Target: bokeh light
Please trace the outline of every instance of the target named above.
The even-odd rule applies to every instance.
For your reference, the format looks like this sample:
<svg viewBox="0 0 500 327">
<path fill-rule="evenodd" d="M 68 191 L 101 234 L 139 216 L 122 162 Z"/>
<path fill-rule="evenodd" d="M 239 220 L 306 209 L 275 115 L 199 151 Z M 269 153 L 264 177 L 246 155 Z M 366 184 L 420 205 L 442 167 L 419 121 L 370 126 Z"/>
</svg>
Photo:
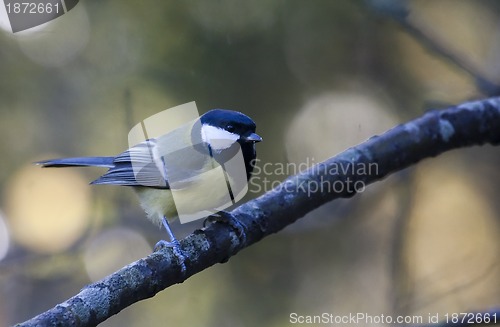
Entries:
<svg viewBox="0 0 500 327">
<path fill-rule="evenodd" d="M 77 56 L 86 46 L 89 38 L 90 30 L 90 25 L 85 8 L 83 4 L 79 4 L 73 9 L 58 18 L 43 25 L 43 30 L 35 30 L 31 29 L 14 34 L 15 38 L 24 54 L 33 61 L 41 65 L 50 67 L 61 66 L 66 64 Z"/>
<path fill-rule="evenodd" d="M 287 155 L 290 162 L 300 163 L 309 158 L 310 163 L 317 163 L 367 139 L 371 136 L 381 133 L 390 128 L 397 122 L 397 118 L 390 111 L 391 105 L 381 96 L 377 97 L 370 94 L 369 90 L 351 92 L 328 93 L 309 99 L 291 123 L 286 134 L 286 145 Z"/>
<path fill-rule="evenodd" d="M 88 215 L 90 203 L 90 188 L 87 181 L 77 171 L 69 169 L 43 169 L 38 166 L 29 164 L 20 168 L 12 177 L 6 188 L 5 209 L 13 237 L 17 242 L 29 248 L 33 251 L 43 253 L 53 253 L 66 250 L 78 240 L 86 230 L 88 223 Z"/>
</svg>

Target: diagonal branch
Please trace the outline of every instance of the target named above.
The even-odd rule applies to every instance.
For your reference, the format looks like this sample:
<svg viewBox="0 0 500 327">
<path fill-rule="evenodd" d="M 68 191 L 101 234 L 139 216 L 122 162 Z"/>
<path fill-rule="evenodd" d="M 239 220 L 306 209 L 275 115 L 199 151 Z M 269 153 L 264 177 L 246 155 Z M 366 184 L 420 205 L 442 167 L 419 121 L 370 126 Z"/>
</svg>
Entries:
<svg viewBox="0 0 500 327">
<path fill-rule="evenodd" d="M 399 24 L 404 30 L 429 51 L 445 59 L 449 62 L 468 74 L 474 79 L 479 90 L 486 95 L 492 96 L 497 95 L 500 91 L 500 85 L 495 81 L 489 79 L 480 68 L 479 66 L 473 63 L 450 46 L 430 29 L 426 28 L 426 24 L 420 21 L 416 18 L 410 18 L 411 11 L 407 1 L 393 0 L 366 0 L 366 4 L 376 11 L 385 15 Z"/>
<path fill-rule="evenodd" d="M 189 277 L 219 262 L 224 262 L 241 250 L 269 235 L 277 232 L 319 206 L 337 198 L 350 197 L 367 185 L 429 157 L 433 157 L 451 149 L 488 143 L 496 145 L 500 143 L 500 98 L 490 98 L 483 100 L 470 102 L 438 111 L 431 111 L 412 121 L 395 127 L 380 136 L 376 136 L 329 159 L 285 180 L 281 185 L 259 197 L 236 208 L 232 213 L 244 228 L 244 237 L 237 235 L 237 231 L 228 224 L 214 223 L 205 229 L 195 231 L 180 242 L 186 257 L 186 271 L 182 271 L 178 261 L 169 248 L 158 251 L 125 267 L 100 281 L 86 286 L 75 296 L 47 311 L 17 326 L 94 326 L 134 303 L 147 298 L 176 283 L 181 283 Z"/>
</svg>

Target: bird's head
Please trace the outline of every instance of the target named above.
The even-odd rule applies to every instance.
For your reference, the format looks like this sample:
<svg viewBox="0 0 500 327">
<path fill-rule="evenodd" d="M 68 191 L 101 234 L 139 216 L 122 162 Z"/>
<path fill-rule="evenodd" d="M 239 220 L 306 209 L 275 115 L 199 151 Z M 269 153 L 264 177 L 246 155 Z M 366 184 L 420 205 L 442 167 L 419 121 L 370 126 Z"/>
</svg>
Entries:
<svg viewBox="0 0 500 327">
<path fill-rule="evenodd" d="M 203 142 L 209 144 L 214 151 L 221 151 L 230 147 L 236 142 L 239 142 L 242 146 L 249 143 L 251 144 L 262 141 L 262 139 L 259 135 L 255 133 L 256 125 L 252 119 L 245 115 L 239 112 L 229 110 L 215 109 L 204 114 L 200 117 L 201 127 L 201 135 Z"/>
</svg>

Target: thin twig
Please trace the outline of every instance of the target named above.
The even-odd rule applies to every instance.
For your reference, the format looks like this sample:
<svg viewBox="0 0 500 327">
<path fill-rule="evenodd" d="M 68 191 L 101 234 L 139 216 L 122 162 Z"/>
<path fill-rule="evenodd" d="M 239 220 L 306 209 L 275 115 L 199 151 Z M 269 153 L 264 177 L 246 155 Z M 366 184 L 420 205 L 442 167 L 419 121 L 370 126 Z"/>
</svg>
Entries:
<svg viewBox="0 0 500 327">
<path fill-rule="evenodd" d="M 450 63 L 454 65 L 468 74 L 475 80 L 477 88 L 487 96 L 494 96 L 500 94 L 500 85 L 495 81 L 493 81 L 483 74 L 477 65 L 473 64 L 467 57 L 459 54 L 457 50 L 447 45 L 445 40 L 441 39 L 436 34 L 431 32 L 426 26 L 415 18 L 410 18 L 410 10 L 407 1 L 395 0 L 365 0 L 370 7 L 378 12 L 383 14 L 396 22 L 410 35 L 423 46 L 436 55 L 445 59 Z"/>
</svg>

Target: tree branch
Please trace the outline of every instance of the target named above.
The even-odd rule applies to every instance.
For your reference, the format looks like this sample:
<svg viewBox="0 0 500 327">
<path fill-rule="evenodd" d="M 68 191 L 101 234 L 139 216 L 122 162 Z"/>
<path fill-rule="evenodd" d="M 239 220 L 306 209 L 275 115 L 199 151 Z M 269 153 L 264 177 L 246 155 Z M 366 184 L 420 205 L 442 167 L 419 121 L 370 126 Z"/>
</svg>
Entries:
<svg viewBox="0 0 500 327">
<path fill-rule="evenodd" d="M 136 302 L 150 297 L 173 284 L 181 283 L 191 276 L 219 262 L 224 262 L 241 250 L 269 235 L 279 231 L 314 209 L 334 199 L 353 196 L 361 185 L 367 185 L 429 157 L 433 157 L 451 149 L 487 143 L 500 144 L 500 98 L 491 98 L 484 100 L 466 103 L 438 111 L 431 111 L 414 120 L 396 127 L 379 136 L 374 136 L 367 141 L 285 180 L 280 186 L 255 199 L 244 204 L 232 211 L 233 216 L 243 225 L 244 235 L 240 235 L 229 224 L 215 223 L 204 229 L 195 231 L 180 242 L 182 250 L 186 257 L 186 271 L 182 271 L 178 261 L 169 248 L 158 251 L 125 267 L 100 281 L 86 286 L 75 296 L 47 311 L 17 326 L 94 326 Z"/>
</svg>

